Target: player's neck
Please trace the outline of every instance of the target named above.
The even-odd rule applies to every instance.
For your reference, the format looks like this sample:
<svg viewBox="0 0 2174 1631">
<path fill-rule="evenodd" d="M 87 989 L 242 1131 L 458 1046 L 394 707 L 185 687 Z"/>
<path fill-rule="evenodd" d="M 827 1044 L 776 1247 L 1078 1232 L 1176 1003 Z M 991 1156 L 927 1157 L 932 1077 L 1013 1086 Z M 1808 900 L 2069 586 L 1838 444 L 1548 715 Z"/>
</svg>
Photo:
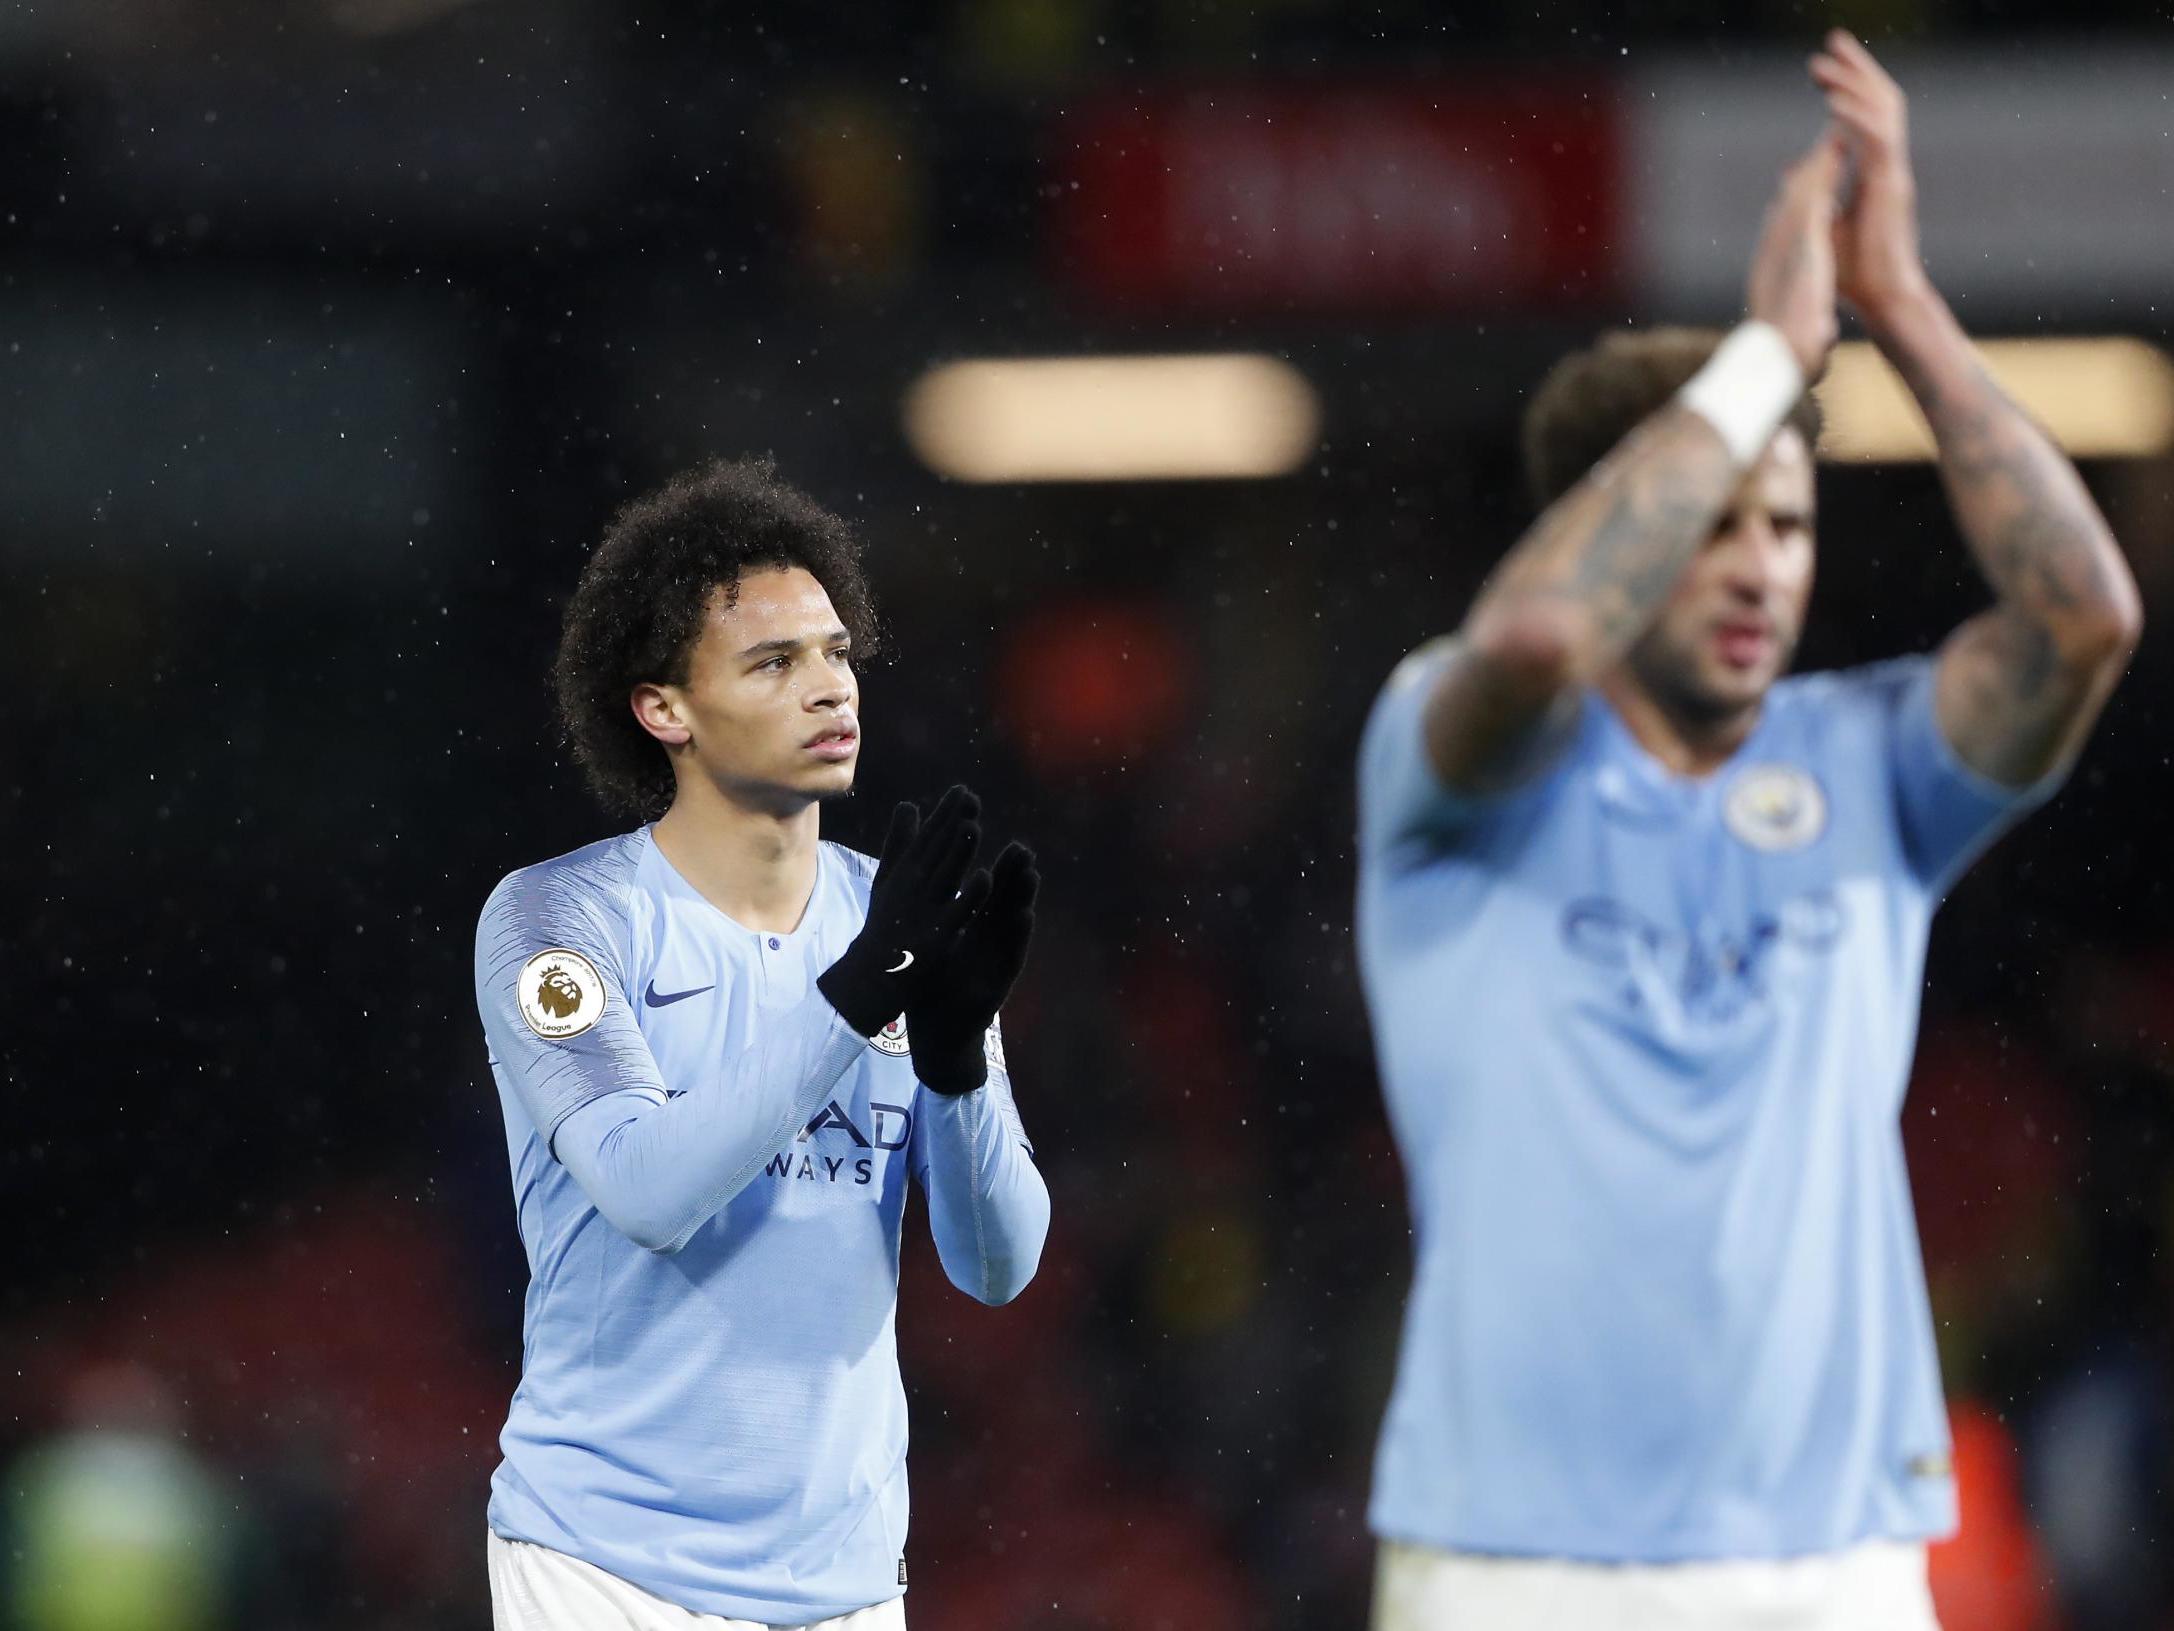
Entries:
<svg viewBox="0 0 2174 1631">
<path fill-rule="evenodd" d="M 1679 776 L 1696 778 L 1709 775 L 1726 763 L 1755 729 L 1761 709 L 1758 703 L 1724 714 L 1701 713 L 1670 707 L 1622 667 L 1601 678 L 1599 688 L 1640 746 L 1666 769 Z"/>
<path fill-rule="evenodd" d="M 673 868 L 720 911 L 750 930 L 788 934 L 799 926 L 813 891 L 819 859 L 820 810 L 812 800 L 787 813 L 739 802 L 713 787 L 698 790 L 683 784 L 668 811 L 655 825 L 652 837 Z"/>
</svg>

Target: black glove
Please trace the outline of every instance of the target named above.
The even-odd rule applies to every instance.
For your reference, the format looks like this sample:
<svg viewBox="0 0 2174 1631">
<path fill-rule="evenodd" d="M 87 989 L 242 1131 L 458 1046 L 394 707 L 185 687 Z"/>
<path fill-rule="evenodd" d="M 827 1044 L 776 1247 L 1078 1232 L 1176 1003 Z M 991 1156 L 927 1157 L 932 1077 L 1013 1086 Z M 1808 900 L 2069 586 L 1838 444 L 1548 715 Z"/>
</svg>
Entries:
<svg viewBox="0 0 2174 1631">
<path fill-rule="evenodd" d="M 973 902 L 971 913 L 948 937 L 933 942 L 927 973 L 907 988 L 907 1029 L 916 1076 L 926 1088 L 951 1096 L 981 1088 L 988 1074 L 983 1038 L 1025 964 L 1034 923 L 1033 909 L 1040 881 L 1031 850 L 1015 841 L 1000 854 L 992 871 L 975 873 L 960 893 L 960 902 Z"/>
<path fill-rule="evenodd" d="M 870 1037 L 902 1013 L 908 993 L 925 970 L 919 966 L 936 947 L 954 944 L 975 903 L 959 893 L 980 842 L 979 801 L 967 787 L 953 785 L 924 820 L 914 803 L 900 803 L 894 811 L 872 883 L 866 919 L 859 935 L 817 980 L 819 990 L 851 1027 Z"/>
</svg>

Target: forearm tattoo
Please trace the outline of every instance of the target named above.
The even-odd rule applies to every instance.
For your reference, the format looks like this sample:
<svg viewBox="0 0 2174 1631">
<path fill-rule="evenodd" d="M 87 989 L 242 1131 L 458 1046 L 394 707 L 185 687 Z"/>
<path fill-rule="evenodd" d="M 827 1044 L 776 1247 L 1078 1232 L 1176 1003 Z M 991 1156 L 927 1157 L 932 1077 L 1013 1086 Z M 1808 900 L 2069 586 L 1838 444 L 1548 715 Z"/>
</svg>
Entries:
<svg viewBox="0 0 2174 1631">
<path fill-rule="evenodd" d="M 2105 523 L 2071 463 L 1973 357 L 1961 380 L 1945 384 L 1905 358 L 1903 372 L 1936 434 L 1943 476 L 1959 525 L 2000 601 L 2057 635 L 2065 621 L 2106 618 L 2122 604 L 2125 570 Z"/>
<path fill-rule="evenodd" d="M 1531 595 L 1570 601 L 1577 607 L 1586 636 L 1577 667 L 1588 675 L 1605 667 L 1633 643 L 1657 614 L 1689 560 L 1705 542 L 1742 476 L 1714 430 L 1690 410 L 1671 405 L 1640 426 L 1575 490 L 1545 514 L 1507 560 L 1490 594 L 1508 600 Z"/>
<path fill-rule="evenodd" d="M 1923 410 L 1938 442 L 1941 473 L 1957 523 L 1998 601 L 1994 608 L 1959 629 L 1943 658 L 1945 718 L 1963 756 L 1979 770 L 2016 784 L 2041 776 L 2076 746 L 2118 673 L 2118 657 L 2110 669 L 2108 631 L 2121 629 L 2132 615 L 2134 588 L 2110 530 L 2070 461 L 1969 352 L 1930 360 L 1899 345 L 1887 348 Z"/>
</svg>

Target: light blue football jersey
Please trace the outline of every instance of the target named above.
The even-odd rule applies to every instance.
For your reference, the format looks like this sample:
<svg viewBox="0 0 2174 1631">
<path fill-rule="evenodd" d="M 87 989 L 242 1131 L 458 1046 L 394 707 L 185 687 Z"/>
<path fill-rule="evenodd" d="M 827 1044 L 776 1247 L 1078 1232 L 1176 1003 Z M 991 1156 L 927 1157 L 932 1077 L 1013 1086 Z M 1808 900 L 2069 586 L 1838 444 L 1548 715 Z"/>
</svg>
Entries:
<svg viewBox="0 0 2174 1631">
<path fill-rule="evenodd" d="M 902 1026 L 865 1040 L 841 1021 L 814 985 L 864 923 L 872 860 L 826 843 L 803 923 L 791 934 L 754 932 L 722 914 L 671 867 L 645 828 L 511 874 L 483 910 L 476 950 L 477 996 L 506 1125 L 518 1219 L 529 1262 L 522 1373 L 504 1429 L 487 1518 L 494 1532 L 568 1553 L 696 1612 L 791 1626 L 845 1614 L 898 1596 L 905 1586 L 907 1420 L 892 1326 L 908 1178 L 923 1184 L 939 1254 L 952 1281 L 983 1302 L 1007 1301 L 1033 1273 L 1048 1222 L 1048 1199 L 1021 1132 L 995 1028 L 986 1087 L 950 1098 L 918 1086 Z"/>
<path fill-rule="evenodd" d="M 1914 1048 L 1929 922 L 1947 884 L 2007 821 L 2052 789 L 2005 790 L 1964 767 L 1935 726 L 1929 659 L 1790 678 L 1773 687 L 1749 740 L 1711 777 L 1686 780 L 1662 769 L 1597 693 L 1587 693 L 1569 745 L 1534 782 L 1492 801 L 1456 797 L 1435 778 L 1422 741 L 1422 706 L 1451 644 L 1444 640 L 1407 658 L 1378 699 L 1360 751 L 1358 941 L 1380 1072 L 1409 1187 L 1416 1255 L 1396 1381 L 1379 1443 L 1370 1518 L 1378 1535 L 1458 1550 L 1639 1562 L 1784 1556 L 1944 1533 L 1956 1519 L 1942 1394 L 1898 1122 Z"/>
</svg>

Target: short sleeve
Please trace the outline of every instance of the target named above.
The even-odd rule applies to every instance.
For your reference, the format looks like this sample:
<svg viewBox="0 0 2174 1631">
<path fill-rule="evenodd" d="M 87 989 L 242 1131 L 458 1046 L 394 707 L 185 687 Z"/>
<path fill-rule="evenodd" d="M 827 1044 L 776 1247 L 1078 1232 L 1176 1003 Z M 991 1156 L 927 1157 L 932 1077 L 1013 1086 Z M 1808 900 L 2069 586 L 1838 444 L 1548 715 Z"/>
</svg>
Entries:
<svg viewBox="0 0 2174 1631">
<path fill-rule="evenodd" d="M 1936 659 L 1922 656 L 1882 665 L 1875 671 L 1888 695 L 1891 711 L 1889 739 L 1891 777 L 1904 852 L 1915 875 L 1936 893 L 1944 891 L 2001 833 L 2053 795 L 2066 777 L 2065 765 L 2029 786 L 2012 789 L 1966 766 L 1939 727 L 1935 704 Z"/>
<path fill-rule="evenodd" d="M 1443 637 L 1415 650 L 1395 668 L 1376 700 L 1362 737 L 1358 768 L 1359 837 L 1362 854 L 1380 856 L 1400 843 L 1419 841 L 1436 847 L 1447 845 L 1514 800 L 1516 795 L 1474 798 L 1452 791 L 1437 776 L 1426 749 L 1424 711 L 1438 676 L 1457 648 L 1454 637 Z"/>
<path fill-rule="evenodd" d="M 667 1089 L 628 1001 L 622 920 L 578 872 L 549 865 L 514 873 L 494 890 L 479 921 L 475 958 L 476 996 L 492 1063 L 511 1087 L 548 1147 L 568 1114 L 610 1093 L 636 1089 L 664 1103 Z"/>
</svg>

